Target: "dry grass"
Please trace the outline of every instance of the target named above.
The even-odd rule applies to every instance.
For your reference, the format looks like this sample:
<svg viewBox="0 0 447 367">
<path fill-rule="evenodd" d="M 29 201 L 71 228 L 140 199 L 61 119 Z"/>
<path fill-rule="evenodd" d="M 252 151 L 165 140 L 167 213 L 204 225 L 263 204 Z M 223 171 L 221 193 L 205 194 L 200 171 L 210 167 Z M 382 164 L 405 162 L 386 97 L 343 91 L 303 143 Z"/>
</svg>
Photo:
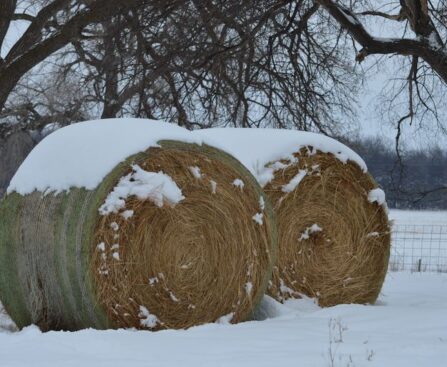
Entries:
<svg viewBox="0 0 447 367">
<path fill-rule="evenodd" d="M 367 199 L 368 192 L 378 186 L 370 175 L 362 172 L 356 164 L 349 162 L 345 165 L 332 155 L 319 152 L 312 154 L 312 149 L 303 148 L 296 156 L 299 162 L 291 164 L 285 169 L 276 172 L 274 180 L 265 187 L 265 191 L 271 200 L 277 215 L 279 252 L 278 265 L 274 269 L 273 281 L 268 291 L 271 295 L 281 301 L 290 297 L 297 297 L 301 294 L 317 298 L 321 306 L 329 306 L 345 303 L 370 303 L 375 301 L 379 294 L 387 270 L 390 248 L 390 231 L 386 211 L 376 203 L 370 203 Z M 300 170 L 306 170 L 307 174 L 295 190 L 289 193 L 283 192 L 283 188 Z M 315 223 L 323 230 L 313 232 L 307 230 L 308 239 L 305 231 Z"/>
<path fill-rule="evenodd" d="M 234 314 L 229 319 L 234 323 L 247 318 L 264 292 L 270 275 L 274 254 L 271 219 L 265 212 L 263 226 L 251 219 L 259 211 L 260 190 L 250 177 L 241 177 L 241 172 L 214 155 L 173 148 L 153 148 L 148 151 L 148 158 L 139 165 L 146 171 L 162 171 L 172 177 L 186 198 L 175 206 L 170 206 L 167 202 L 161 209 L 151 202 L 130 198 L 126 203 L 126 210 L 133 210 L 135 214 L 128 221 L 118 214 L 111 214 L 99 218 L 96 231 L 96 243 L 105 242 L 108 274 L 102 274 L 98 271 L 104 264 L 101 251 L 93 250 L 92 270 L 94 274 L 99 302 L 117 327 L 144 328 L 140 306 L 144 306 L 159 321 L 149 329 L 184 328 L 208 322 L 213 322 L 223 315 Z M 203 174 L 201 179 L 195 178 L 188 167 L 198 166 Z M 119 242 L 119 260 L 112 259 L 111 247 Z M 243 180 L 245 185 L 242 189 L 232 184 L 238 178 Z M 110 227 L 114 221 L 120 228 L 116 232 Z M 211 181 L 217 184 L 214 194 Z"/>
</svg>

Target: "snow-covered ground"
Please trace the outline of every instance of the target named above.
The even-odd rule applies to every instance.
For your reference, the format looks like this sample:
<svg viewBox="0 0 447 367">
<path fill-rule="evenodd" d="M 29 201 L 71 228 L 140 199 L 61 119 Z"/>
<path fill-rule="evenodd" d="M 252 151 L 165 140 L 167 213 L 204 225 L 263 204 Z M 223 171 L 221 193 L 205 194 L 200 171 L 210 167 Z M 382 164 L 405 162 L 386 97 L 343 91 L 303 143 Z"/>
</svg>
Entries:
<svg viewBox="0 0 447 367">
<path fill-rule="evenodd" d="M 447 272 L 447 211 L 416 211 L 390 210 L 390 217 L 393 221 L 392 248 L 390 263 L 390 269 L 395 270 Z"/>
<path fill-rule="evenodd" d="M 389 272 L 382 293 L 376 305 L 344 305 L 323 309 L 319 308 L 309 299 L 297 300 L 281 305 L 266 296 L 258 313 L 258 320 L 235 325 L 211 324 L 180 331 L 147 332 L 130 330 L 108 331 L 86 330 L 74 333 L 66 332 L 41 333 L 36 327 L 30 327 L 18 332 L 14 331 L 14 325 L 0 309 L 0 367 L 29 366 L 108 366 L 195 366 L 304 366 L 346 366 L 414 367 L 424 365 L 432 367 L 447 365 L 447 273 L 431 273 Z M 447 225 L 447 212 L 414 212 L 391 210 L 390 215 L 396 226 Z M 393 243 L 393 251 L 399 250 L 399 243 Z"/>
<path fill-rule="evenodd" d="M 447 274 L 427 273 L 389 273 L 380 300 L 376 305 L 344 305 L 323 309 L 318 308 L 311 300 L 300 300 L 281 305 L 270 299 L 265 299 L 263 313 L 267 320 L 247 322 L 237 325 L 227 325 L 211 324 L 180 331 L 143 332 L 130 330 L 108 331 L 54 332 L 42 333 L 35 327 L 29 327 L 20 332 L 0 332 L 0 367 L 27 366 L 83 366 L 106 367 L 121 366 L 183 366 L 239 366 L 243 367 L 280 366 L 327 366 L 408 367 L 417 366 L 444 367 L 447 360 Z"/>
<path fill-rule="evenodd" d="M 412 225 L 410 224 L 419 225 L 447 225 L 447 211 L 428 211 L 430 210 L 423 211 L 405 210 L 391 209 L 389 213 L 390 219 L 394 221 L 394 224 L 399 225 Z"/>
</svg>

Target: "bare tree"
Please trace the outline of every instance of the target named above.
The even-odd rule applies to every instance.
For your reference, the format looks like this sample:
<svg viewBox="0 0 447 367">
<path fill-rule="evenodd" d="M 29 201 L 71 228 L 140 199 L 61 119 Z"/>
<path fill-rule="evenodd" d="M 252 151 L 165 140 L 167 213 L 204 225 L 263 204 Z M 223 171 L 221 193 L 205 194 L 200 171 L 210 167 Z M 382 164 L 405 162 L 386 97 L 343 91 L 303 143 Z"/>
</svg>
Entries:
<svg viewBox="0 0 447 367">
<path fill-rule="evenodd" d="M 384 4 L 378 1 L 358 0 L 347 2 L 328 0 L 314 0 L 318 4 L 322 5 L 338 24 L 346 30 L 360 47 L 356 56 L 356 61 L 361 62 L 371 55 L 396 55 L 405 57 L 409 60 L 406 64 L 406 78 L 393 85 L 387 101 L 387 107 L 391 112 L 404 92 L 406 94 L 407 106 L 406 111 L 397 118 L 396 150 L 399 157 L 399 140 L 401 136 L 401 125 L 407 120 L 411 125 L 417 116 L 420 123 L 430 115 L 442 131 L 447 131 L 438 110 L 443 104 L 447 79 L 447 2 L 443 0 L 432 1 L 424 0 L 397 0 Z M 378 17 L 402 25 L 392 38 L 381 38 L 367 30 L 365 23 L 372 17 Z"/>
<path fill-rule="evenodd" d="M 30 22 L 27 29 L 17 42 L 10 49 L 5 58 L 0 60 L 0 111 L 4 109 L 8 97 L 19 81 L 27 72 L 57 51 L 64 47 L 72 41 L 80 37 L 83 30 L 88 25 L 108 19 L 112 15 L 123 11 L 140 3 L 142 0 L 77 0 L 28 1 L 12 0 L 1 0 L 0 5 L 0 47 L 3 46 L 7 32 L 12 22 L 19 20 Z"/>
<path fill-rule="evenodd" d="M 349 46 L 343 29 L 361 45 L 356 58 L 359 62 L 374 54 L 399 54 L 410 58 L 406 89 L 397 88 L 397 93 L 408 92 L 408 112 L 399 119 L 398 126 L 407 119 L 412 120 L 419 112 L 423 115 L 428 111 L 437 117 L 436 92 L 431 84 L 433 79 L 446 80 L 445 49 L 446 30 L 445 23 L 446 6 L 443 0 L 433 3 L 425 1 L 393 1 L 400 11 L 392 13 L 373 6 L 377 3 L 366 0 L 349 1 L 349 6 L 333 0 L 205 0 L 201 1 L 169 0 L 104 1 L 100 0 L 5 0 L 0 5 L 0 44 L 11 22 L 18 20 L 29 22 L 28 30 L 11 49 L 0 65 L 0 109 L 5 109 L 7 99 L 24 75 L 55 53 L 59 55 L 58 67 L 62 74 L 77 78 L 89 93 L 86 97 L 87 103 L 95 101 L 102 106 L 99 117 L 112 117 L 122 115 L 168 119 L 190 128 L 220 125 L 293 127 L 332 134 L 339 133 L 354 115 L 356 86 L 359 76 L 350 60 L 346 56 Z M 405 32 L 390 39 L 381 39 L 369 33 L 362 22 L 365 17 L 378 17 L 408 25 L 416 37 L 408 37 Z M 328 12 L 320 10 L 321 4 Z"/>
<path fill-rule="evenodd" d="M 400 10 L 398 14 L 390 14 L 374 10 L 363 11 L 357 14 L 347 7 L 334 0 L 315 0 L 320 4 L 324 6 L 327 10 L 352 36 L 362 47 L 356 57 L 357 61 L 363 61 L 368 55 L 377 54 L 397 54 L 422 59 L 435 70 L 442 79 L 447 83 L 447 55 L 445 51 L 445 41 L 442 37 L 447 25 L 445 21 L 446 4 L 442 0 L 437 2 L 437 6 L 429 5 L 427 0 L 400 0 Z M 400 38 L 380 39 L 369 33 L 357 16 L 378 16 L 401 22 L 406 21 L 417 38 Z M 435 27 L 438 22 L 439 28 Z"/>
<path fill-rule="evenodd" d="M 65 48 L 56 63 L 63 73 L 75 73 L 89 92 L 88 100 L 96 100 L 101 107 L 100 117 L 133 116 L 171 120 L 190 129 L 217 125 L 293 127 L 332 134 L 343 129 L 354 115 L 354 101 L 358 75 L 353 68 L 354 64 L 345 57 L 347 39 L 326 14 L 309 0 L 289 1 L 267 0 L 223 1 L 205 1 L 147 2 L 144 7 L 133 7 L 127 12 L 86 27 L 81 36 L 71 42 L 72 47 Z"/>
<path fill-rule="evenodd" d="M 88 97 L 88 92 L 78 79 L 69 74 L 62 74 L 59 69 L 45 65 L 40 72 L 36 69 L 32 77 L 25 77 L 19 82 L 12 92 L 9 99 L 0 115 L 0 137 L 5 137 L 6 135 L 18 130 L 40 131 L 50 124 L 54 124 L 54 127 L 61 127 L 76 122 L 90 119 L 91 108 Z"/>
</svg>

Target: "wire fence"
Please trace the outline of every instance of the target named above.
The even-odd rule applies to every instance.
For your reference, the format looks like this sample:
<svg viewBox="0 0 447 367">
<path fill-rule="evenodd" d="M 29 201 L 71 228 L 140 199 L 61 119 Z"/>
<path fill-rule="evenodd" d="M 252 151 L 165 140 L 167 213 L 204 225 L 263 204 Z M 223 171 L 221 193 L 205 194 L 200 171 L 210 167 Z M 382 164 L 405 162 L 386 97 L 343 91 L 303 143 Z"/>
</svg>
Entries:
<svg viewBox="0 0 447 367">
<path fill-rule="evenodd" d="M 392 234 L 392 245 L 389 266 L 389 270 L 394 271 L 433 272 L 447 272 L 447 225 L 430 225 L 401 224 L 393 226 Z"/>
</svg>

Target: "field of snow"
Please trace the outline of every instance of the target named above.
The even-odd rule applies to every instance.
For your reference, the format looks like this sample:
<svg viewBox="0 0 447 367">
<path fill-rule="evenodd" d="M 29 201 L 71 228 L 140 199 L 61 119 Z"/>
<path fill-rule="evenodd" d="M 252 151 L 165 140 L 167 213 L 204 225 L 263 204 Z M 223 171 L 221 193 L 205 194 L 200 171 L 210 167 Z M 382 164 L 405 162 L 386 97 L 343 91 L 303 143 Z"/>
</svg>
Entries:
<svg viewBox="0 0 447 367">
<path fill-rule="evenodd" d="M 389 215 L 390 219 L 394 221 L 394 224 L 399 225 L 447 225 L 447 211 L 421 211 L 403 210 L 391 209 Z"/>
<path fill-rule="evenodd" d="M 426 365 L 432 367 L 445 366 L 447 358 L 447 274 L 436 272 L 389 272 L 382 293 L 376 305 L 341 305 L 321 310 L 311 299 L 291 301 L 283 306 L 266 296 L 257 314 L 257 320 L 236 325 L 211 324 L 180 331 L 147 332 L 130 330 L 106 331 L 86 330 L 78 332 L 56 332 L 42 333 L 35 327 L 30 327 L 18 332 L 0 307 L 0 367 L 31 366 L 108 366 L 224 366 L 316 366 L 343 367 L 352 366 L 408 367 Z M 444 228 L 447 224 L 447 212 L 415 212 L 391 210 L 390 217 L 394 222 L 394 230 L 435 227 Z M 433 235 L 427 237 L 423 232 L 413 233 L 404 241 L 393 234 L 393 256 L 401 255 L 410 240 L 413 247 L 428 248 L 433 245 Z M 447 248 L 441 240 L 442 247 L 437 255 L 442 255 Z"/>
<path fill-rule="evenodd" d="M 258 367 L 287 366 L 394 367 L 445 366 L 447 358 L 447 274 L 429 273 L 389 273 L 379 302 L 375 305 L 342 305 L 321 310 L 309 299 L 290 302 L 284 306 L 266 298 L 258 318 L 266 320 L 248 322 L 237 325 L 211 324 L 180 331 L 143 332 L 130 330 L 108 331 L 87 330 L 78 332 L 56 332 L 42 333 L 35 327 L 29 327 L 20 332 L 0 331 L 0 367 L 33 366 L 51 367 L 68 366 L 96 367 L 131 366 L 183 366 L 225 366 Z"/>
<path fill-rule="evenodd" d="M 392 249 L 390 263 L 390 269 L 396 271 L 424 271 L 447 272 L 447 211 L 416 211 L 390 210 L 390 217 L 393 221 L 392 244 Z"/>
</svg>

